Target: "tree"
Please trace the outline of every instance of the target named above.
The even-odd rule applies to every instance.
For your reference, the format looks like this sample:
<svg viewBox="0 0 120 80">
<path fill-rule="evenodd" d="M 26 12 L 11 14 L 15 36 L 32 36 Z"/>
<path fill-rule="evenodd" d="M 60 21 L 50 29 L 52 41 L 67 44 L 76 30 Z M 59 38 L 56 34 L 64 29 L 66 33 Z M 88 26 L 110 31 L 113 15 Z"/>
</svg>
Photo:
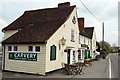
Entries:
<svg viewBox="0 0 120 80">
<path fill-rule="evenodd" d="M 100 47 L 102 48 L 102 52 L 106 54 L 106 55 L 112 51 L 111 45 L 107 42 L 105 41 L 103 42 L 102 40 L 100 43 Z M 103 46 L 102 47 L 102 45 L 103 45 Z"/>
<path fill-rule="evenodd" d="M 100 43 L 96 41 L 96 45 L 97 47 L 96 51 L 100 52 Z"/>
</svg>

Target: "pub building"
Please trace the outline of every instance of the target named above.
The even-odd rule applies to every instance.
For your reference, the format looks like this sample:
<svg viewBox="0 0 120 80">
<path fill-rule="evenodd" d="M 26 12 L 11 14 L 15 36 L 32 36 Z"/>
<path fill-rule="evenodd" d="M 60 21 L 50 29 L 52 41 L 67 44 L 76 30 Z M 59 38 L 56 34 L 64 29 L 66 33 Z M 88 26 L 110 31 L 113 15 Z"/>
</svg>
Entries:
<svg viewBox="0 0 120 80">
<path fill-rule="evenodd" d="M 69 1 L 64 3 L 60 3 L 59 2 L 58 7 L 53 8 L 49 8 L 34 10 L 25 11 L 22 15 L 2 30 L 4 33 L 4 40 L 2 41 L 3 53 L 3 60 L 2 70 L 5 71 L 11 71 L 18 72 L 35 74 L 44 75 L 49 72 L 62 68 L 61 63 L 73 64 L 74 63 L 79 61 L 77 60 L 83 59 L 85 59 L 81 57 L 85 56 L 85 54 L 81 52 L 81 54 L 77 54 L 79 53 L 78 50 L 80 50 L 81 46 L 81 40 L 85 39 L 85 38 L 80 38 L 81 34 L 80 33 L 78 18 L 77 13 L 77 9 L 75 5 L 71 6 Z M 94 56 L 92 53 L 93 47 L 92 48 L 90 47 L 94 44 L 91 44 L 93 40 L 96 40 L 95 37 L 91 38 L 88 37 L 90 36 L 86 36 L 87 37 L 86 40 L 84 40 L 88 43 L 89 42 L 88 46 L 90 51 L 91 51 L 89 55 Z M 83 37 L 84 37 L 84 35 L 82 35 Z"/>
</svg>

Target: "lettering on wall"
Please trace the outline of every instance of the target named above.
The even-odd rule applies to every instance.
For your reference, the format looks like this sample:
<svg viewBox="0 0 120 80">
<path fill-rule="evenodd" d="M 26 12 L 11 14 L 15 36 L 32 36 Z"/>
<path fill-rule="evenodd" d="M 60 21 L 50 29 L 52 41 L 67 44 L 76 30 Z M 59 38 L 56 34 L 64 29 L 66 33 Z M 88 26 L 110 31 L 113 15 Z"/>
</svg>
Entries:
<svg viewBox="0 0 120 80">
<path fill-rule="evenodd" d="M 15 60 L 19 60 L 30 61 L 37 61 L 37 53 L 26 53 L 14 52 L 10 52 L 9 55 L 9 59 Z"/>
</svg>

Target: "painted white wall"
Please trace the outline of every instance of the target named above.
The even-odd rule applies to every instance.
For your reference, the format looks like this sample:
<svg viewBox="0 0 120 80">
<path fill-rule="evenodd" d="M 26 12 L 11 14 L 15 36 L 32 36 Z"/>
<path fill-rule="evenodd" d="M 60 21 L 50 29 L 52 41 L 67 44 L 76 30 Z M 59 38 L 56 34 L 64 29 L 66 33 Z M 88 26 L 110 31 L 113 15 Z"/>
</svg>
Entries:
<svg viewBox="0 0 120 80">
<path fill-rule="evenodd" d="M 7 39 L 9 37 L 18 32 L 18 30 L 8 30 L 4 32 L 4 35 L 3 40 Z"/>
<path fill-rule="evenodd" d="M 93 53 L 93 51 L 96 51 L 96 36 L 95 29 L 94 29 L 92 38 L 92 58 L 95 58 L 95 53 Z"/>
<path fill-rule="evenodd" d="M 70 63 L 72 63 L 73 58 L 72 57 L 72 53 L 74 49 L 76 52 L 76 56 L 77 55 L 77 51 L 76 50 L 78 49 L 78 42 L 79 44 L 78 40 L 79 36 L 79 32 L 77 20 L 77 14 L 76 7 L 68 18 L 68 20 L 54 33 L 47 42 L 46 49 L 46 72 L 52 71 L 53 70 L 58 69 L 62 67 L 61 64 L 62 62 L 67 63 L 67 53 L 65 52 L 64 51 L 65 48 L 68 47 L 73 47 L 75 48 L 71 48 L 71 52 L 70 56 L 71 55 L 70 59 Z M 57 49 L 56 60 L 52 61 L 50 61 L 50 46 L 54 44 L 55 46 L 56 44 Z M 75 30 L 75 42 L 71 42 L 71 29 Z M 66 44 L 65 45 L 61 45 L 61 44 L 60 40 L 62 39 L 63 36 L 66 40 Z M 73 25 L 72 20 L 75 15 L 76 20 L 76 24 L 74 24 Z M 59 51 L 59 43 L 61 46 L 61 48 Z M 77 59 L 77 56 L 76 57 Z"/>
<path fill-rule="evenodd" d="M 5 46 L 5 70 L 13 71 L 20 72 L 30 73 L 34 74 L 38 74 L 45 75 L 45 67 L 46 53 L 46 48 L 45 44 L 39 44 L 35 45 L 37 44 L 33 44 L 30 46 L 40 46 L 40 52 L 37 52 L 37 56 L 37 61 L 29 61 L 17 60 L 13 60 L 9 59 L 9 55 L 8 46 L 12 46 L 11 45 L 6 45 Z M 16 51 L 17 52 L 24 52 L 27 53 L 25 52 L 31 53 L 31 52 L 28 51 L 28 45 L 26 44 L 22 45 L 18 44 L 20 45 L 15 45 L 16 46 L 18 46 L 18 51 Z M 15 52 L 15 51 L 9 51 L 11 52 Z M 36 53 L 36 52 L 32 52 L 32 53 Z M 13 44 L 12 44 L 13 47 L 14 45 Z"/>
<path fill-rule="evenodd" d="M 80 43 L 83 44 L 84 44 L 84 36 L 80 35 Z"/>
</svg>

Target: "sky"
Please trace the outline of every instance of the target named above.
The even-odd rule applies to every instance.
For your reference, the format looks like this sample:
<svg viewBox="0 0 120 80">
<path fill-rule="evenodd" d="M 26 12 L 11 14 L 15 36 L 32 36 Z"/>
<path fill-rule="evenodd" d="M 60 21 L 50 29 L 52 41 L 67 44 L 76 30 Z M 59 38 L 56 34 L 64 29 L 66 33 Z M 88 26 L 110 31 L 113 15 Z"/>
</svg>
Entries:
<svg viewBox="0 0 120 80">
<path fill-rule="evenodd" d="M 4 35 L 2 31 L 1 30 L 5 27 L 11 23 L 23 14 L 25 12 L 23 11 L 32 10 L 47 8 L 57 7 L 58 3 L 66 2 L 70 2 L 72 6 L 73 5 L 76 5 L 77 7 L 77 13 L 78 17 L 84 17 L 85 19 L 85 27 L 95 27 L 96 37 L 98 42 L 102 40 L 102 22 L 104 22 L 104 26 L 105 40 L 106 41 L 112 45 L 118 45 L 118 4 L 119 0 L 2 0 L 0 3 L 0 43 L 2 40 Z M 89 11 L 82 5 L 80 1 L 82 1 L 93 14 L 91 15 Z M 96 16 L 94 18 L 93 15 Z"/>
</svg>

